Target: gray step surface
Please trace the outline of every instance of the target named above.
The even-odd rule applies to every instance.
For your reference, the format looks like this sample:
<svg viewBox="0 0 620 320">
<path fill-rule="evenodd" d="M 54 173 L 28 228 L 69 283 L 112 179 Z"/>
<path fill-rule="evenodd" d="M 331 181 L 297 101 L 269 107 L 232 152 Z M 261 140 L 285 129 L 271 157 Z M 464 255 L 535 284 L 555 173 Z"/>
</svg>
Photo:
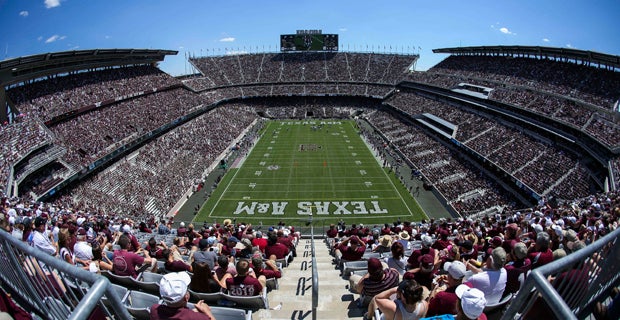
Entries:
<svg viewBox="0 0 620 320">
<path fill-rule="evenodd" d="M 297 256 L 291 264 L 283 270 L 283 276 L 279 281 L 279 289 L 267 293 L 271 310 L 259 310 L 253 314 L 253 319 L 283 319 L 290 320 L 313 319 L 312 310 L 312 263 L 310 239 L 301 239 L 297 247 Z M 315 239 L 315 250 L 319 281 L 318 292 L 318 302 L 316 319 L 336 320 L 347 319 L 361 319 L 366 309 L 357 308 L 356 300 L 360 296 L 349 291 L 349 282 L 341 277 L 340 272 L 333 263 L 333 259 L 323 239 Z"/>
</svg>

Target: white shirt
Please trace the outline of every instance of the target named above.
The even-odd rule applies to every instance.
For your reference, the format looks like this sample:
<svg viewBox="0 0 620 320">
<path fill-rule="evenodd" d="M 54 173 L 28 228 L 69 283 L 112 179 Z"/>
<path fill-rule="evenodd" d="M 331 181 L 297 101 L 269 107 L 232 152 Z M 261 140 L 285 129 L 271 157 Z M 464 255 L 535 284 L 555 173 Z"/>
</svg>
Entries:
<svg viewBox="0 0 620 320">
<path fill-rule="evenodd" d="M 32 246 L 40 250 L 53 256 L 56 254 L 56 247 L 52 244 L 50 240 L 46 235 L 38 231 L 33 231 Z"/>
<path fill-rule="evenodd" d="M 469 283 L 475 288 L 481 290 L 484 294 L 488 304 L 494 304 L 498 303 L 501 299 L 506 286 L 507 278 L 507 273 L 504 267 L 499 270 L 487 270 L 483 272 L 476 274 L 472 275 L 467 281 Z"/>
<path fill-rule="evenodd" d="M 91 260 L 93 259 L 92 248 L 86 241 L 77 241 L 74 246 L 74 251 L 73 249 L 76 258 L 78 259 L 85 260 Z"/>
</svg>

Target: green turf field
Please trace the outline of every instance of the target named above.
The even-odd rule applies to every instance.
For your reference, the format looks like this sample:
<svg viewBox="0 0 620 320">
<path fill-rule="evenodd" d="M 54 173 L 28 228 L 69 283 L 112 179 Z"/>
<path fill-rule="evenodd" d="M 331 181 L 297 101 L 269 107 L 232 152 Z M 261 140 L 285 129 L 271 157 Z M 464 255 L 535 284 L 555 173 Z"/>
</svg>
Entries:
<svg viewBox="0 0 620 320">
<path fill-rule="evenodd" d="M 239 168 L 231 168 L 221 181 L 218 187 L 196 216 L 195 221 L 214 221 L 232 217 L 244 222 L 272 224 L 280 220 L 307 219 L 312 215 L 314 219 L 325 219 L 335 222 L 342 219 L 350 223 L 376 223 L 393 222 L 399 217 L 403 220 L 418 221 L 426 217 L 420 207 L 394 175 L 380 165 L 358 133 L 355 122 L 350 120 L 316 121 L 283 121 L 269 121 L 262 132 L 261 138 Z"/>
</svg>

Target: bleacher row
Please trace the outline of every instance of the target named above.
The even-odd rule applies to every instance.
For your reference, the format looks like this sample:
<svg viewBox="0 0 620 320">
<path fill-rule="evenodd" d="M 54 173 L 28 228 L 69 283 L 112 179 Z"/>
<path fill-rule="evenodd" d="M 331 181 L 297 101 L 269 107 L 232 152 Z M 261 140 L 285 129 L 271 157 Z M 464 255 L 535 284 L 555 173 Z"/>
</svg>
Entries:
<svg viewBox="0 0 620 320">
<path fill-rule="evenodd" d="M 620 129 L 617 119 L 613 115 L 613 106 L 620 98 L 617 89 L 620 85 L 620 78 L 618 72 L 571 63 L 542 59 L 484 56 L 451 56 L 425 72 L 415 72 L 408 75 L 406 79 L 452 89 L 460 83 L 467 83 L 492 88 L 489 99 L 518 106 L 547 116 L 558 121 L 569 123 L 611 146 L 618 146 L 620 142 L 617 133 Z"/>
<path fill-rule="evenodd" d="M 185 84 L 197 90 L 226 86 L 259 83 L 298 82 L 362 82 L 395 84 L 406 70 L 413 62 L 414 56 L 391 54 L 359 53 L 348 53 L 344 52 L 334 53 L 320 52 L 322 53 L 300 53 L 296 54 L 274 53 L 255 54 L 209 57 L 190 58 L 190 62 L 202 73 L 203 77 L 186 80 Z"/>
<path fill-rule="evenodd" d="M 128 276 L 120 276 L 108 271 L 101 271 L 101 275 L 109 279 L 113 285 L 124 306 L 135 319 L 142 320 L 150 319 L 150 307 L 156 303 L 162 303 L 159 286 L 160 281 L 164 274 L 171 272 L 167 270 L 163 260 L 157 260 L 156 273 L 145 269 L 135 278 Z M 266 280 L 267 285 L 259 295 L 251 296 L 236 296 L 225 292 L 207 293 L 199 292 L 188 289 L 190 296 L 188 308 L 193 309 L 193 304 L 201 300 L 208 304 L 217 319 L 252 319 L 252 313 L 262 309 L 269 309 L 268 292 L 279 289 L 278 278 L 271 278 Z M 135 232 L 136 237 L 140 243 L 145 243 L 152 237 L 159 243 L 163 241 L 167 246 L 173 246 L 175 237 L 177 239 L 176 229 L 172 229 L 170 234 L 164 235 L 155 233 Z M 294 258 L 292 251 L 284 258 L 274 260 L 282 274 Z M 182 259 L 187 262 L 189 258 L 188 251 L 181 255 Z M 292 243 L 297 246 L 298 239 Z M 116 244 L 113 249 L 120 249 Z M 191 272 L 187 272 L 190 276 L 194 276 Z M 83 293 L 87 292 L 85 288 Z"/>
</svg>

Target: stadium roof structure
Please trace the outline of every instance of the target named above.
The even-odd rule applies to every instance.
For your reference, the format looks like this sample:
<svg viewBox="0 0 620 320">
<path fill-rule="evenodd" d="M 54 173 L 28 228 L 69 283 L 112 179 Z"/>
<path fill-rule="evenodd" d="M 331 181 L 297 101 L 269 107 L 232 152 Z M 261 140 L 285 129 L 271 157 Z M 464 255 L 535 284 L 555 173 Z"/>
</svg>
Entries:
<svg viewBox="0 0 620 320">
<path fill-rule="evenodd" d="M 598 64 L 603 66 L 607 66 L 616 69 L 620 69 L 620 56 L 601 53 L 593 51 L 588 51 L 569 48 L 564 48 L 537 46 L 521 46 L 516 45 L 512 46 L 482 46 L 458 47 L 433 49 L 433 53 L 445 53 L 459 55 L 482 55 L 505 56 L 526 56 L 547 57 L 560 58 L 570 60 L 581 61 Z"/>
<path fill-rule="evenodd" d="M 116 66 L 153 63 L 164 60 L 166 55 L 176 55 L 179 51 L 155 49 L 94 49 L 88 50 L 67 51 L 39 54 L 0 61 L 0 83 L 3 87 L 12 84 L 48 75 L 80 70 L 110 66 Z"/>
</svg>

